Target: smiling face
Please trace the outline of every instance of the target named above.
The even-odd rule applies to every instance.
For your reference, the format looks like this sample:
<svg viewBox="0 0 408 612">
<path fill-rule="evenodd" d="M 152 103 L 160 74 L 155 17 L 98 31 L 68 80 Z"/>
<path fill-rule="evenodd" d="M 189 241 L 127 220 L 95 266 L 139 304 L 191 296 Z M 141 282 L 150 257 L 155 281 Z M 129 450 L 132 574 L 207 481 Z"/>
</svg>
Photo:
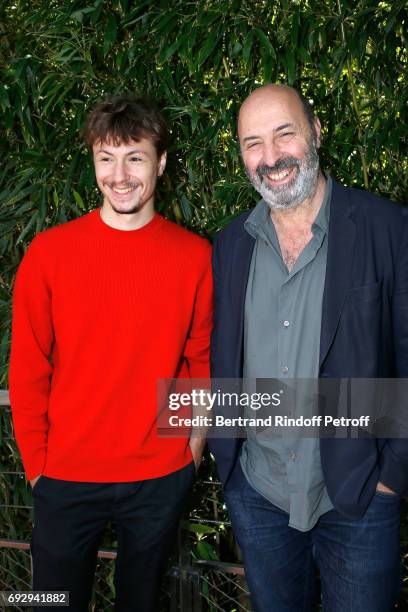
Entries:
<svg viewBox="0 0 408 612">
<path fill-rule="evenodd" d="M 267 86 L 255 91 L 242 105 L 239 118 L 238 129 L 242 156 L 247 174 L 254 187 L 261 195 L 271 208 L 278 209 L 294 208 L 306 200 L 313 197 L 317 187 L 319 172 L 319 161 L 317 151 L 320 141 L 320 122 L 315 118 L 312 130 L 301 102 L 294 90 L 283 86 Z"/>
<path fill-rule="evenodd" d="M 99 142 L 93 145 L 93 154 L 97 184 L 103 195 L 104 199 L 102 208 L 104 213 L 108 215 L 136 215 L 142 212 L 144 217 L 152 216 L 154 207 L 154 196 L 157 179 L 163 173 L 166 161 L 166 154 L 164 153 L 159 157 L 152 141 L 147 138 L 141 138 L 140 140 L 118 145 L 107 142 Z"/>
</svg>

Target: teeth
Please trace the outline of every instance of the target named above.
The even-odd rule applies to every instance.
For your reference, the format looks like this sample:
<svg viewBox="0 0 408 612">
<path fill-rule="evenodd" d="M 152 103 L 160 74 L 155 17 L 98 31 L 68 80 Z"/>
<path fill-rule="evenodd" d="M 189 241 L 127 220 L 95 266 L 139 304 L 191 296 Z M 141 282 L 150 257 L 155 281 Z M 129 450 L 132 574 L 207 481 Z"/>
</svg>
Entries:
<svg viewBox="0 0 408 612">
<path fill-rule="evenodd" d="M 277 181 L 281 180 L 286 177 L 290 174 L 290 170 L 285 170 L 274 174 L 270 173 L 267 175 L 269 179 L 273 181 Z"/>
<path fill-rule="evenodd" d="M 132 188 L 122 188 L 112 187 L 113 191 L 119 194 L 125 194 L 130 192 L 134 189 Z"/>
</svg>

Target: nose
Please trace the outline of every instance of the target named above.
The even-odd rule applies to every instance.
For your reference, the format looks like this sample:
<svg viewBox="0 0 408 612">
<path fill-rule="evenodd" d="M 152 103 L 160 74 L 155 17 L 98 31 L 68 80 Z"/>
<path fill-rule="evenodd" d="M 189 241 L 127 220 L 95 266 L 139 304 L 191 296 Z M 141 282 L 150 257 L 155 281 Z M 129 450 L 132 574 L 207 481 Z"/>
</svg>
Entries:
<svg viewBox="0 0 408 612">
<path fill-rule="evenodd" d="M 262 158 L 263 164 L 268 166 L 273 167 L 278 160 L 282 157 L 282 152 L 279 146 L 276 142 L 272 141 L 264 144 L 263 154 Z"/>
<path fill-rule="evenodd" d="M 127 175 L 126 164 L 124 160 L 117 160 L 115 164 L 113 177 L 115 182 L 118 183 L 124 182 L 127 178 Z"/>
</svg>

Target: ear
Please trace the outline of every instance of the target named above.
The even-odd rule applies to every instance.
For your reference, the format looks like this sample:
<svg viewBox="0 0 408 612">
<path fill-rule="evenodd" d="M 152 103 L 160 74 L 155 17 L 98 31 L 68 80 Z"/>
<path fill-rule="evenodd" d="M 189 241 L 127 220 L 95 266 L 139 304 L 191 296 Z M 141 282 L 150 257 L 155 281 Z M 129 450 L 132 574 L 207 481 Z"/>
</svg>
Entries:
<svg viewBox="0 0 408 612">
<path fill-rule="evenodd" d="M 319 148 L 321 144 L 321 125 L 320 121 L 318 117 L 314 117 L 314 129 L 316 145 L 316 148 Z"/>
<path fill-rule="evenodd" d="M 161 156 L 159 160 L 158 175 L 158 176 L 162 176 L 163 173 L 166 166 L 167 156 L 167 152 L 164 152 Z"/>
</svg>

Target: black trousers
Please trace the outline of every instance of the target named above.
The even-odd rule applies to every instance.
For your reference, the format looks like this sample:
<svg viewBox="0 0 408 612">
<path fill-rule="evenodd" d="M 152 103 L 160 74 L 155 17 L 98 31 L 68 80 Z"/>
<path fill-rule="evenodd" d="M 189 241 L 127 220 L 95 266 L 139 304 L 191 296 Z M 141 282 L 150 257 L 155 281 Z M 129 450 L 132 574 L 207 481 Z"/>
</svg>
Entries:
<svg viewBox="0 0 408 612">
<path fill-rule="evenodd" d="M 186 495 L 193 481 L 195 472 L 194 462 L 180 470 L 160 478 L 128 483 L 88 483 L 59 480 L 42 476 L 33 488 L 34 506 L 34 525 L 31 547 L 33 563 L 33 590 L 70 591 L 70 608 L 49 607 L 48 610 L 69 610 L 75 612 L 87 612 L 91 596 L 98 548 L 102 532 L 108 521 L 114 520 L 117 534 L 117 558 L 115 570 L 116 612 L 157 612 L 159 586 L 182 512 Z"/>
</svg>

